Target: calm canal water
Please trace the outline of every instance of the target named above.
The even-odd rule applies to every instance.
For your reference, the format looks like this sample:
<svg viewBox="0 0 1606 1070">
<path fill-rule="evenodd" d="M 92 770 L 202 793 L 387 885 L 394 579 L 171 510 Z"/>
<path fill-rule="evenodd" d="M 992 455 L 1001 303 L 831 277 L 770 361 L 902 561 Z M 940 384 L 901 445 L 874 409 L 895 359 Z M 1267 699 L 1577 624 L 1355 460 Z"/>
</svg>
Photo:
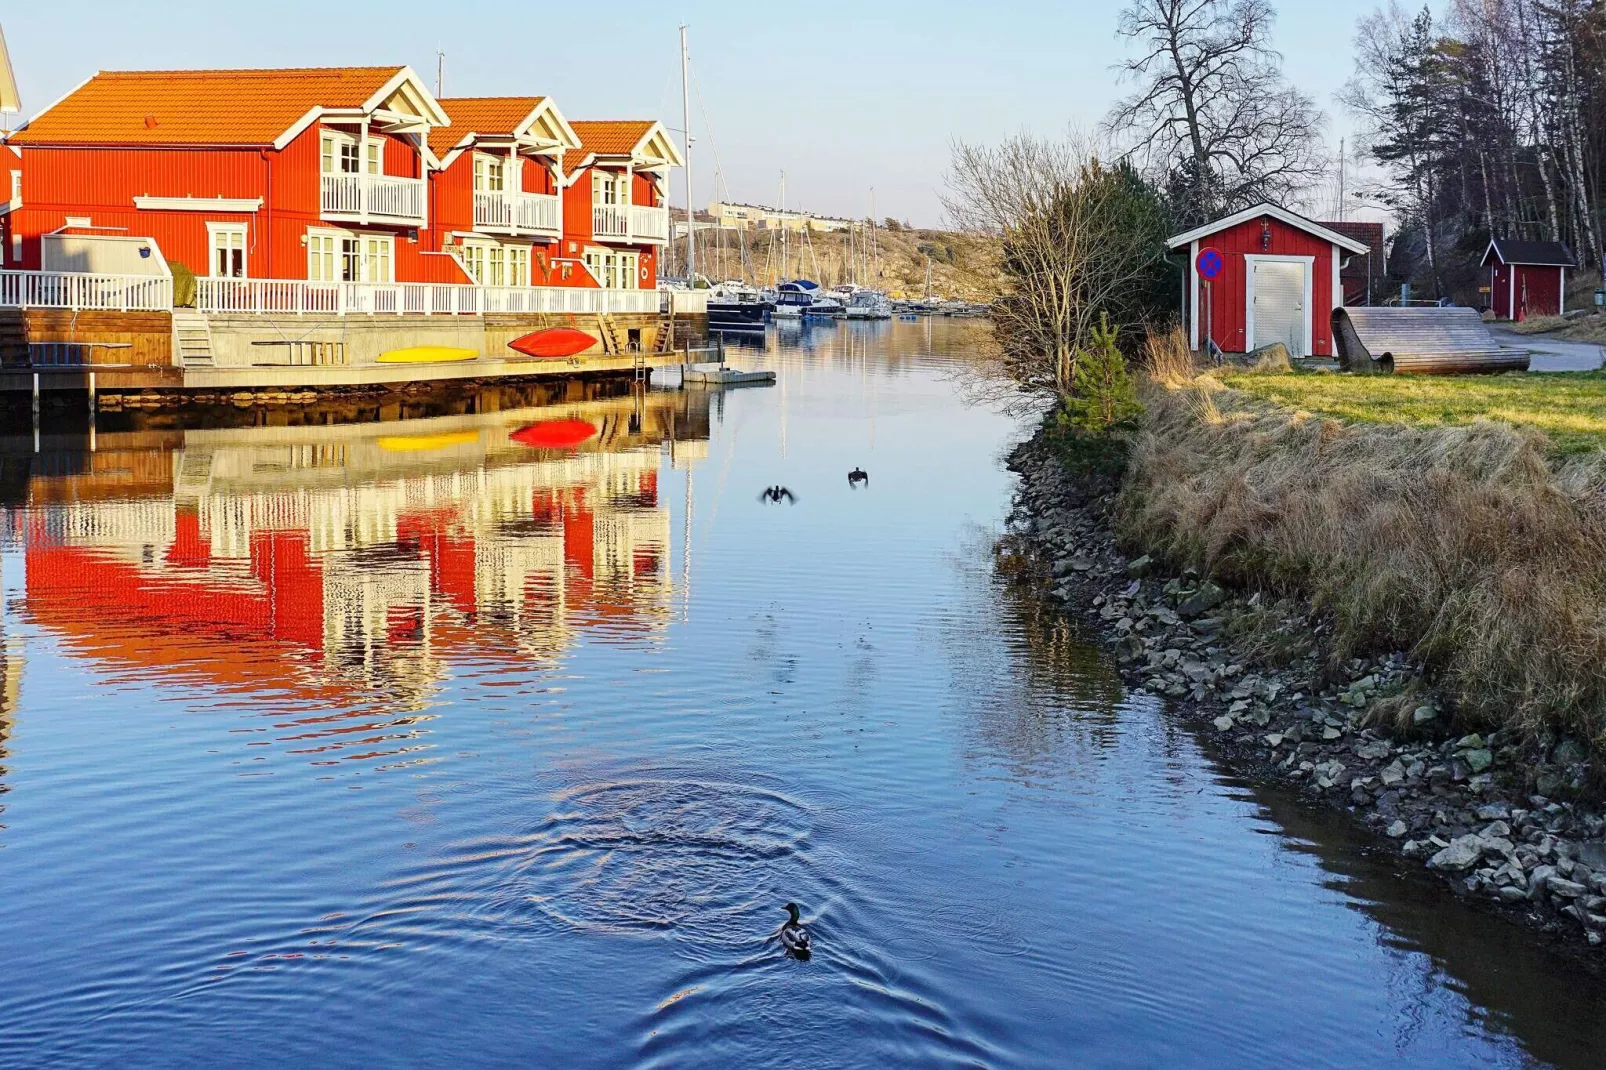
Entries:
<svg viewBox="0 0 1606 1070">
<path fill-rule="evenodd" d="M 942 322 L 795 329 L 742 362 L 776 368 L 780 385 L 723 394 L 491 393 L 475 404 L 419 400 L 373 412 L 253 413 L 103 418 L 95 437 L 53 427 L 4 439 L 0 737 L 0 1065 L 726 1067 L 1436 1067 L 1606 1064 L 1598 987 L 1514 932 L 1371 857 L 1346 822 L 1227 775 L 1149 699 L 1126 694 L 1110 666 L 993 573 L 991 554 L 1013 487 L 1000 461 L 1020 424 L 962 396 L 963 327 Z M 812 920 L 818 951 L 808 964 L 785 959 L 774 937 L 790 899 Z M 779 482 L 798 494 L 796 506 L 759 505 L 758 491 Z M 860 464 L 871 487 L 852 492 L 844 475 Z"/>
</svg>

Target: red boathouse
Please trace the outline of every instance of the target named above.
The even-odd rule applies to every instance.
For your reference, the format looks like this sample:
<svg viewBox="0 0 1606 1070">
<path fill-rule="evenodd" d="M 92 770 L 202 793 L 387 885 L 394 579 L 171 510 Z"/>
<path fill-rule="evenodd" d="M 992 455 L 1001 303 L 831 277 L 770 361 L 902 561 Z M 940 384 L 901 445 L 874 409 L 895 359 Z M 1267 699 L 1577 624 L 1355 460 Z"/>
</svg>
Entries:
<svg viewBox="0 0 1606 1070">
<path fill-rule="evenodd" d="M 1529 316 L 1559 316 L 1564 312 L 1566 270 L 1577 265 L 1566 243 L 1517 241 L 1492 238 L 1481 265 L 1490 269 L 1490 304 L 1496 318 L 1521 322 Z"/>
<path fill-rule="evenodd" d="M 1222 351 L 1243 353 L 1280 341 L 1287 346 L 1291 356 L 1332 356 L 1331 311 L 1345 303 L 1340 273 L 1348 258 L 1368 254 L 1368 244 L 1267 202 L 1168 239 L 1168 248 L 1185 252 L 1188 260 L 1183 280 L 1183 305 L 1194 350 L 1205 347 L 1208 320 L 1209 337 Z M 1221 271 L 1207 287 L 1198 270 L 1200 252 L 1213 249 L 1221 255 Z"/>
</svg>

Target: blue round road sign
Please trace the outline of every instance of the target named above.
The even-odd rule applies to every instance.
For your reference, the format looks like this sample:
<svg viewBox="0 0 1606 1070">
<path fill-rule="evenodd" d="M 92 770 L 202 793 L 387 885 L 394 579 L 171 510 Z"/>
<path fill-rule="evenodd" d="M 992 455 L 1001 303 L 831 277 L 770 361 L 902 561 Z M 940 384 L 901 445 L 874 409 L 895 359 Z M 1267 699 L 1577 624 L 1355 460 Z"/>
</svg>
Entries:
<svg viewBox="0 0 1606 1070">
<path fill-rule="evenodd" d="M 1213 280 L 1218 277 L 1224 268 L 1224 260 L 1220 252 L 1210 247 L 1200 251 L 1196 262 L 1199 275 L 1206 280 Z"/>
</svg>

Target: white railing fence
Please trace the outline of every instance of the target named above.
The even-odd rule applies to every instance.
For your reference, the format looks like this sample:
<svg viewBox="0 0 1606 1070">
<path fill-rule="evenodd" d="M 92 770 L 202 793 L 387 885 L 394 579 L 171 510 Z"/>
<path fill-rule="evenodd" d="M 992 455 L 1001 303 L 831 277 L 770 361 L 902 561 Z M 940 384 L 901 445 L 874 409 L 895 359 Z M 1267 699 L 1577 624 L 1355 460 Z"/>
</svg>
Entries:
<svg viewBox="0 0 1606 1070">
<path fill-rule="evenodd" d="M 551 313 L 658 313 L 660 305 L 657 291 L 587 289 L 568 287 L 484 287 L 462 284 L 394 283 L 323 283 L 283 280 L 197 279 L 197 309 L 207 313 L 325 315 L 369 314 L 378 315 L 443 315 L 528 312 Z"/>
<path fill-rule="evenodd" d="M 321 198 L 322 214 L 329 215 L 381 216 L 391 218 L 422 221 L 425 217 L 426 185 L 425 180 L 363 173 L 338 173 L 321 175 Z"/>
<path fill-rule="evenodd" d="M 632 236 L 639 239 L 667 241 L 669 233 L 668 211 L 666 207 L 655 207 L 632 205 L 630 211 Z"/>
<path fill-rule="evenodd" d="M 0 308 L 47 308 L 130 311 L 167 311 L 172 308 L 173 290 L 171 277 L 10 270 L 0 272 Z"/>
<path fill-rule="evenodd" d="M 618 205 L 596 204 L 593 208 L 593 235 L 599 237 L 628 237 L 630 222 L 628 206 Z"/>
<path fill-rule="evenodd" d="M 557 233 L 560 229 L 560 215 L 559 198 L 555 195 L 494 191 L 476 191 L 474 195 L 475 226 L 522 232 L 546 232 Z"/>
</svg>

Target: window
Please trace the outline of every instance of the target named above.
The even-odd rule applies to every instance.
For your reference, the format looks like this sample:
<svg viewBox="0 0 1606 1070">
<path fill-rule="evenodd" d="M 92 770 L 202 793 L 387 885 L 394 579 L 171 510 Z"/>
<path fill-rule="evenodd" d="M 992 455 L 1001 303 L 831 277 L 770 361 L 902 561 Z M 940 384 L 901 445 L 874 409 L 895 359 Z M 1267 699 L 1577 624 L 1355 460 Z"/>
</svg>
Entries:
<svg viewBox="0 0 1606 1070">
<path fill-rule="evenodd" d="M 461 258 L 464 268 L 476 284 L 484 285 L 486 277 L 486 260 L 487 246 L 483 243 L 463 243 Z"/>
<path fill-rule="evenodd" d="M 476 152 L 473 160 L 474 176 L 474 190 L 479 191 L 501 191 L 507 189 L 506 180 L 505 161 L 500 158 Z"/>
<path fill-rule="evenodd" d="M 530 248 L 526 246 L 509 246 L 507 250 L 508 265 L 507 272 L 507 285 L 514 286 L 530 286 Z"/>
<path fill-rule="evenodd" d="M 616 174 L 600 171 L 593 171 L 593 204 L 618 205 L 629 203 L 629 176 L 625 174 Z"/>
<path fill-rule="evenodd" d="M 336 232 L 311 232 L 308 236 L 308 281 L 325 283 L 350 282 L 393 283 L 393 238 L 388 236 L 358 236 Z"/>
<path fill-rule="evenodd" d="M 210 242 L 210 276 L 214 278 L 245 278 L 247 274 L 246 266 L 247 250 L 247 228 L 245 224 L 207 223 Z"/>
<path fill-rule="evenodd" d="M 485 285 L 498 287 L 507 285 L 506 272 L 506 256 L 504 247 L 499 244 L 490 247 L 487 261 L 488 273 Z"/>
<path fill-rule="evenodd" d="M 343 280 L 337 272 L 340 236 L 328 233 L 311 233 L 308 237 L 308 281 L 329 283 Z"/>
<path fill-rule="evenodd" d="M 596 278 L 601 287 L 609 289 L 637 289 L 640 254 L 631 252 L 616 252 L 609 250 L 595 249 L 586 251 L 584 259 L 586 266 Z"/>
<path fill-rule="evenodd" d="M 388 236 L 367 236 L 362 239 L 363 264 L 362 269 L 362 281 L 372 283 L 389 283 L 393 281 L 392 258 L 394 239 Z"/>
<path fill-rule="evenodd" d="M 323 174 L 356 174 L 365 172 L 376 175 L 383 173 L 384 141 L 379 138 L 370 138 L 364 143 L 360 143 L 358 138 L 340 131 L 325 129 L 320 135 L 320 167 Z"/>
</svg>

